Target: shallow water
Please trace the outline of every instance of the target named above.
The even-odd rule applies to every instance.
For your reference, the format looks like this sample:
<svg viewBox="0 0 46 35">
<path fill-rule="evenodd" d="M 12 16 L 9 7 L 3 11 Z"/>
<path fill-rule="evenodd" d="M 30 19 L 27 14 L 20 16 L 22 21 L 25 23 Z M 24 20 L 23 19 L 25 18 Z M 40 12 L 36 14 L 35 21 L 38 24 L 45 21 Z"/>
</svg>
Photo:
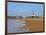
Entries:
<svg viewBox="0 0 46 35">
<path fill-rule="evenodd" d="M 25 21 L 18 19 L 8 18 L 8 19 L 7 25 L 8 33 L 12 33 L 21 32 L 28 32 L 29 30 L 22 29 L 20 28 L 26 25 Z"/>
</svg>

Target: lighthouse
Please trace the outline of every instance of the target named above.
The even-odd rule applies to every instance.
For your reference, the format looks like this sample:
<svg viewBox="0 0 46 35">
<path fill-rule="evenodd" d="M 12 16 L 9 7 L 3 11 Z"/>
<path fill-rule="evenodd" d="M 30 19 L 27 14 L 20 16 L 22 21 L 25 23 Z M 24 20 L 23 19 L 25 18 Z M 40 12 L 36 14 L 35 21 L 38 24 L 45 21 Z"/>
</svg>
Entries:
<svg viewBox="0 0 46 35">
<path fill-rule="evenodd" d="M 33 10 L 32 12 L 32 16 L 35 16 L 35 14 Z"/>
<path fill-rule="evenodd" d="M 35 18 L 36 16 L 34 11 L 32 11 L 32 18 Z"/>
</svg>

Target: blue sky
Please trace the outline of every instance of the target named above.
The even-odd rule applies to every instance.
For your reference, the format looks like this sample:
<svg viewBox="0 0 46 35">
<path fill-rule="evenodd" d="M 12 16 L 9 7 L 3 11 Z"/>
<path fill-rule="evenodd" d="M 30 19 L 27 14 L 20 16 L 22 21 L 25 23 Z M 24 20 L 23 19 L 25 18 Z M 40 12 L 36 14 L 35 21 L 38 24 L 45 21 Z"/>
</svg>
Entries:
<svg viewBox="0 0 46 35">
<path fill-rule="evenodd" d="M 8 9 L 8 16 L 32 16 L 33 10 L 35 14 L 37 16 L 43 16 L 43 4 L 39 4 L 27 3 L 20 3 L 8 2 L 8 7 L 7 5 Z"/>
</svg>

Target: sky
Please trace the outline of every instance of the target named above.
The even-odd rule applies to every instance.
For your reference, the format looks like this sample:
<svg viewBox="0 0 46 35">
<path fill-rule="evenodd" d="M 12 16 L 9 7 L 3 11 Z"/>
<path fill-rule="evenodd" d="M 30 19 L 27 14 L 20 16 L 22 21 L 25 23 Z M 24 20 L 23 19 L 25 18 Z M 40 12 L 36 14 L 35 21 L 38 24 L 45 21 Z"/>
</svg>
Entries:
<svg viewBox="0 0 46 35">
<path fill-rule="evenodd" d="M 38 16 L 43 16 L 43 4 L 39 4 L 29 3 L 20 3 L 12 2 L 8 2 L 8 7 L 7 5 L 8 10 L 7 14 L 8 12 L 8 16 L 32 16 L 34 14 L 32 14 L 34 10 L 35 15 Z"/>
</svg>

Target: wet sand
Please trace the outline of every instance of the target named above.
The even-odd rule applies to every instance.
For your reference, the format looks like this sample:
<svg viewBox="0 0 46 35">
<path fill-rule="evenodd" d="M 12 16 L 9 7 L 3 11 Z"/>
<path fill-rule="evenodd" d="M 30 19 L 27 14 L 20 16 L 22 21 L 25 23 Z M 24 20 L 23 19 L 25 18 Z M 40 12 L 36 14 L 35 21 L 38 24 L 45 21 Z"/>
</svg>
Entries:
<svg viewBox="0 0 46 35">
<path fill-rule="evenodd" d="M 36 19 L 38 18 L 34 19 L 31 20 L 31 17 L 30 19 L 26 19 L 25 22 L 27 22 L 26 26 L 25 26 L 22 28 L 26 27 L 24 28 L 30 30 L 33 32 L 43 31 L 43 18 Z"/>
<path fill-rule="evenodd" d="M 38 18 L 40 19 L 34 18 L 36 19 L 29 18 L 19 19 L 13 18 L 9 18 L 8 21 L 9 25 L 8 26 L 9 28 L 8 33 L 14 33 L 18 32 L 16 33 L 21 32 L 32 32 L 39 31 L 43 31 L 43 18 Z M 18 22 L 18 25 L 16 26 L 17 23 L 15 22 Z M 10 24 L 11 23 L 13 24 Z M 13 26 L 12 27 L 12 25 L 13 25 Z M 17 26 L 18 26 L 18 27 L 17 28 Z M 12 30 L 11 31 L 11 29 L 12 29 Z M 17 30 L 17 31 L 16 32 L 16 30 Z"/>
</svg>

